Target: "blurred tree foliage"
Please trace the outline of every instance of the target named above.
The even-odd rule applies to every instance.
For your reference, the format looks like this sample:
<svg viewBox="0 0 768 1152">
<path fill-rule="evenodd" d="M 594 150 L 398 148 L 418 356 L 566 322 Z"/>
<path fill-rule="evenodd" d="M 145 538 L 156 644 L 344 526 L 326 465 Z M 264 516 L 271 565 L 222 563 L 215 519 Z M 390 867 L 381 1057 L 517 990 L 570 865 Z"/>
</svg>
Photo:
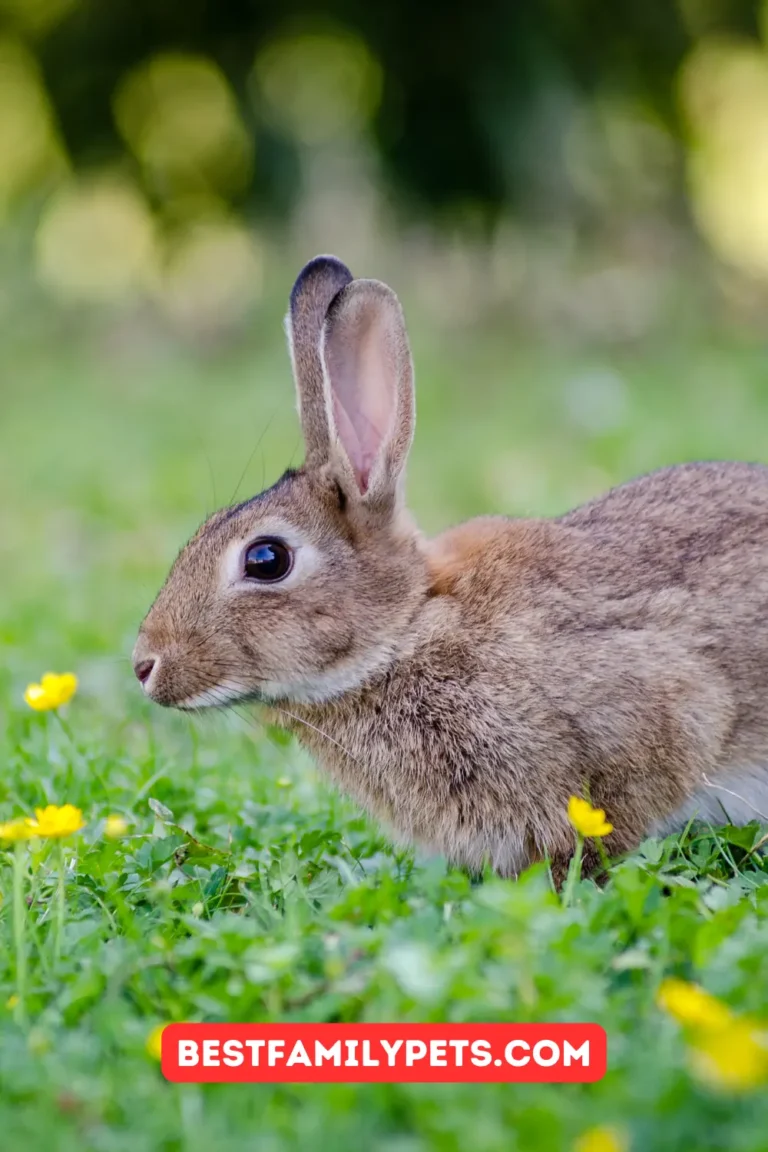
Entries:
<svg viewBox="0 0 768 1152">
<path fill-rule="evenodd" d="M 0 16 L 32 39 L 69 154 L 78 166 L 106 162 L 125 149 L 114 118 L 114 97 L 123 77 L 155 56 L 169 51 L 205 55 L 220 67 L 238 99 L 243 120 L 256 142 L 258 160 L 240 197 L 274 213 L 288 209 L 298 188 L 297 141 L 266 113 L 253 88 L 254 62 L 278 36 L 337 27 L 360 37 L 380 70 L 380 88 L 369 126 L 387 176 L 400 195 L 435 209 L 467 200 L 488 210 L 529 197 L 528 168 L 535 139 L 522 148 L 515 146 L 532 110 L 554 91 L 578 94 L 606 91 L 639 100 L 676 132 L 674 89 L 679 64 L 696 39 L 715 30 L 755 35 L 759 24 L 758 5 L 748 0 L 624 0 L 618 5 L 599 0 L 487 0 L 483 3 L 415 3 L 411 0 L 148 0 L 0 0 Z"/>
</svg>

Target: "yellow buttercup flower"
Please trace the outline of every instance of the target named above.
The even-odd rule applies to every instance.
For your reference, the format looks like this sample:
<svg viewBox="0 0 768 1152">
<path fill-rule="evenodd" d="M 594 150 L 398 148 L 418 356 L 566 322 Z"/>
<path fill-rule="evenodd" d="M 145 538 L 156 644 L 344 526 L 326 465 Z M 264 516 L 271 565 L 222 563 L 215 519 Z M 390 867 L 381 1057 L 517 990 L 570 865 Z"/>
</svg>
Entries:
<svg viewBox="0 0 768 1152">
<path fill-rule="evenodd" d="M 586 800 L 572 795 L 568 802 L 568 817 L 571 823 L 578 833 L 585 838 L 602 837 L 610 834 L 613 830 L 613 825 L 606 820 L 605 810 L 595 808 Z"/>
<path fill-rule="evenodd" d="M 657 1003 L 683 1025 L 689 1027 L 690 1062 L 693 1073 L 711 1087 L 733 1092 L 747 1091 L 768 1082 L 768 1032 L 748 1019 L 736 1017 L 724 1003 L 697 985 L 676 979 L 666 979 L 661 983 L 657 996 Z"/>
<path fill-rule="evenodd" d="M 33 830 L 32 835 L 43 838 L 62 838 L 70 835 L 78 831 L 85 826 L 82 811 L 69 803 L 63 806 L 49 805 L 43 809 L 35 809 L 36 819 L 26 821 Z"/>
<path fill-rule="evenodd" d="M 69 702 L 76 692 L 78 684 L 77 677 L 72 673 L 57 674 L 53 673 L 46 673 L 41 679 L 40 683 L 32 683 L 28 685 L 24 695 L 25 702 L 35 711 L 43 711 L 57 709 Z"/>
<path fill-rule="evenodd" d="M 698 985 L 678 979 L 668 978 L 661 983 L 657 995 L 657 1004 L 682 1024 L 697 1028 L 720 1029 L 732 1022 L 734 1018 L 729 1008 L 725 1004 Z"/>
<path fill-rule="evenodd" d="M 768 1082 L 768 1033 L 762 1032 L 752 1023 L 745 1019 L 734 1019 L 724 1027 L 704 1030 L 697 1034 L 693 1040 L 690 1060 L 693 1073 L 710 1086 L 728 1092 L 742 1092 L 757 1088 Z"/>
<path fill-rule="evenodd" d="M 147 1037 L 145 1045 L 146 1050 L 149 1056 L 155 1060 L 160 1061 L 162 1057 L 162 1034 L 167 1024 L 161 1024 L 153 1028 Z"/>
<path fill-rule="evenodd" d="M 33 827 L 33 823 L 29 818 L 21 817 L 5 823 L 0 824 L 0 840 L 9 841 L 13 842 L 23 840 L 30 839 L 36 836 L 37 834 Z"/>
<path fill-rule="evenodd" d="M 128 823 L 121 815 L 111 815 L 106 818 L 104 828 L 104 834 L 107 838 L 114 839 L 118 838 L 124 835 L 128 828 Z"/>
<path fill-rule="evenodd" d="M 574 1152 L 626 1152 L 627 1144 L 623 1134 L 610 1127 L 599 1126 L 590 1129 L 583 1133 L 576 1141 L 574 1145 Z"/>
</svg>

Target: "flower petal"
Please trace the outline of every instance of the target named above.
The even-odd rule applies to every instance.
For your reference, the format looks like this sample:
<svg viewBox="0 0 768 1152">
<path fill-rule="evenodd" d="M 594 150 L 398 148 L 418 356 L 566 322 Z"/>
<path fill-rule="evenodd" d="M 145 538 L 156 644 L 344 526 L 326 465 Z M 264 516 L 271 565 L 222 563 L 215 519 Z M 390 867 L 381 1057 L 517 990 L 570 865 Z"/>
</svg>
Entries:
<svg viewBox="0 0 768 1152">
<path fill-rule="evenodd" d="M 148 1035 L 145 1044 L 146 1051 L 151 1058 L 160 1061 L 162 1056 L 162 1035 L 166 1025 L 162 1024 L 153 1028 Z"/>
<path fill-rule="evenodd" d="M 0 839 L 12 842 L 29 839 L 35 836 L 36 832 L 27 818 L 21 817 L 0 825 Z"/>
<path fill-rule="evenodd" d="M 65 673 L 60 676 L 57 690 L 59 703 L 62 705 L 67 703 L 74 695 L 77 690 L 78 682 L 76 675 L 72 673 Z"/>
<path fill-rule="evenodd" d="M 768 1048 L 765 1037 L 747 1020 L 735 1020 L 722 1029 L 704 1030 L 692 1039 L 691 1068 L 699 1078 L 711 1086 L 729 1092 L 742 1092 L 755 1089 L 768 1082 Z"/>
<path fill-rule="evenodd" d="M 29 684 L 26 690 L 24 698 L 27 704 L 36 711 L 55 709 L 67 703 L 76 692 L 78 684 L 77 677 L 72 673 L 59 674 L 46 671 L 39 684 Z"/>
<path fill-rule="evenodd" d="M 731 1023 L 733 1016 L 728 1006 L 699 985 L 675 978 L 666 978 L 660 985 L 657 994 L 657 1003 L 670 1015 L 684 1025 L 709 1028 L 721 1028 Z"/>
<path fill-rule="evenodd" d="M 34 710 L 39 711 L 48 710 L 51 706 L 49 693 L 40 685 L 32 683 L 27 686 L 24 695 L 24 699 L 28 706 Z"/>
<path fill-rule="evenodd" d="M 124 835 L 128 828 L 128 823 L 121 815 L 111 815 L 106 818 L 104 829 L 104 833 L 107 838 L 113 839 L 118 838 Z"/>
<path fill-rule="evenodd" d="M 59 838 L 68 836 L 80 830 L 85 824 L 81 810 L 70 803 L 61 807 L 50 805 L 43 809 L 36 809 L 36 818 L 37 835 L 46 838 Z"/>
<path fill-rule="evenodd" d="M 568 803 L 568 817 L 570 822 L 579 834 L 585 837 L 598 837 L 610 834 L 613 830 L 613 825 L 606 820 L 605 810 L 593 808 L 589 802 L 577 796 L 570 796 Z"/>
</svg>

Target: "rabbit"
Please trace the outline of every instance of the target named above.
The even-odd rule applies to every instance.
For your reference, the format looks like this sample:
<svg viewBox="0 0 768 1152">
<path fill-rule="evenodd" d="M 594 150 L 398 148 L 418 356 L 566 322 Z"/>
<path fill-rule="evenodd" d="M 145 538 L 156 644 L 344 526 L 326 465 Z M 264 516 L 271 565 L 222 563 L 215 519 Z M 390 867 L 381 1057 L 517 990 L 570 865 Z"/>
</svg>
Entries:
<svg viewBox="0 0 768 1152">
<path fill-rule="evenodd" d="M 186 711 L 256 701 L 267 719 L 291 730 L 337 784 L 385 825 L 397 841 L 438 852 L 472 872 L 489 865 L 505 878 L 544 860 L 561 883 L 576 845 L 566 808 L 571 794 L 604 809 L 614 828 L 605 845 L 614 856 L 634 849 L 644 837 L 677 828 L 691 816 L 746 821 L 768 812 L 768 466 L 742 463 L 686 463 L 641 476 L 554 520 L 482 516 L 427 540 L 405 505 L 404 478 L 415 422 L 413 369 L 403 314 L 395 292 L 376 280 L 355 279 L 340 260 L 322 255 L 305 266 L 293 287 L 286 325 L 306 454 L 305 462 L 259 495 L 212 515 L 182 550 L 141 627 L 133 656 L 136 674 L 150 700 Z M 586 865 L 599 863 L 588 842 Z"/>
</svg>

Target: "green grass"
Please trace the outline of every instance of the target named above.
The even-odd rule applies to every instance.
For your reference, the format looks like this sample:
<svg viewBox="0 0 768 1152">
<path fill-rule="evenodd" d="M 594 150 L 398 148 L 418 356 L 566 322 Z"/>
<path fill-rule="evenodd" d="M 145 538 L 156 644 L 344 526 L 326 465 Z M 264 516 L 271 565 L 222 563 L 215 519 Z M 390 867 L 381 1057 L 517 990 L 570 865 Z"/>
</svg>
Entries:
<svg viewBox="0 0 768 1152">
<path fill-rule="evenodd" d="M 618 863 L 605 890 L 583 881 L 565 908 L 538 867 L 513 884 L 488 877 L 474 886 L 463 873 L 393 850 L 380 831 L 328 787 L 296 744 L 224 715 L 193 721 L 154 709 L 141 700 L 127 660 L 137 626 L 179 545 L 211 508 L 275 478 L 301 452 L 277 310 L 267 310 L 244 347 L 193 354 L 131 325 L 75 339 L 48 320 L 6 325 L 0 353 L 0 490 L 3 494 L 0 539 L 0 820 L 50 802 L 80 805 L 89 823 L 64 844 L 66 914 L 61 956 L 53 954 L 59 876 L 56 844 L 23 851 L 28 985 L 25 1005 L 5 1005 L 19 991 L 13 924 L 12 853 L 0 853 L 0 1130 L 3 1147 L 119 1152 L 318 1148 L 378 1152 L 564 1150 L 594 1124 L 617 1126 L 633 1152 L 766 1148 L 768 1097 L 764 1089 L 736 1096 L 704 1088 L 689 1069 L 689 1037 L 654 1004 L 659 981 L 668 974 L 699 981 L 741 1014 L 768 1018 L 768 869 L 755 846 L 762 832 L 692 830 L 683 842 L 648 843 L 630 860 Z M 410 479 L 412 505 L 429 531 L 479 511 L 555 513 L 639 471 L 676 460 L 722 455 L 768 460 L 768 377 L 761 348 L 692 339 L 620 352 L 533 346 L 502 332 L 438 331 L 413 316 L 420 422 Z M 594 1086 L 170 1086 L 144 1048 L 151 1027 L 169 1020 L 597 1020 L 609 1032 L 609 1073 Z M 47 669 L 77 671 L 82 688 L 63 716 L 32 714 L 23 703 L 24 686 Z M 104 839 L 103 819 L 122 814 L 131 825 L 124 839 Z"/>
</svg>

